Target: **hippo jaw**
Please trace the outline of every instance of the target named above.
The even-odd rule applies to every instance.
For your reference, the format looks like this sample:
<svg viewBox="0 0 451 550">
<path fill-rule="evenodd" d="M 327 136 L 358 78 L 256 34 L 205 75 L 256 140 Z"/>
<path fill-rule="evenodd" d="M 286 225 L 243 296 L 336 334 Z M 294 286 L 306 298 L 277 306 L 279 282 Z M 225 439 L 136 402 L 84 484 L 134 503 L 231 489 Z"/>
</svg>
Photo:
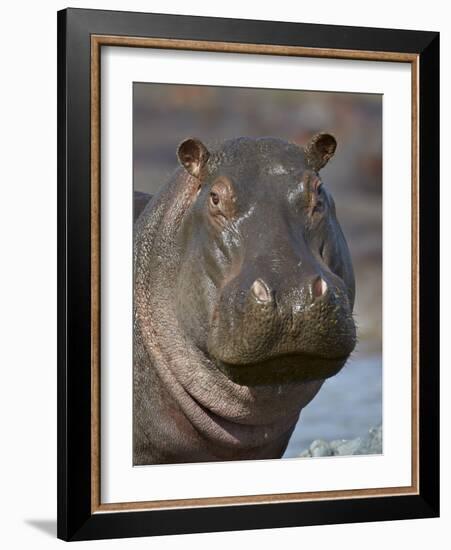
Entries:
<svg viewBox="0 0 451 550">
<path fill-rule="evenodd" d="M 221 371 L 234 383 L 245 386 L 253 386 L 283 384 L 290 383 L 307 382 L 326 379 L 333 376 L 339 372 L 346 362 L 348 357 L 332 359 L 328 358 L 316 357 L 305 354 L 290 354 L 275 357 L 253 364 L 234 364 L 217 361 L 216 364 Z"/>
</svg>

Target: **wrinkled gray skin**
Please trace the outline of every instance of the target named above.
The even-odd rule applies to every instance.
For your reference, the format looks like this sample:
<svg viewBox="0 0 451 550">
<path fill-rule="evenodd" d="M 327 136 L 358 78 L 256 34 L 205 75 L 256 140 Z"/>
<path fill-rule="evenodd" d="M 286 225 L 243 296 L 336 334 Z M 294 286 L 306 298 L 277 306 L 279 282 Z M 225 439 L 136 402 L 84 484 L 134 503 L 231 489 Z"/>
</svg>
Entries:
<svg viewBox="0 0 451 550">
<path fill-rule="evenodd" d="M 334 201 L 317 173 L 335 152 L 336 140 L 329 134 L 317 134 L 305 148 L 274 138 L 228 140 L 211 152 L 197 139 L 184 140 L 177 152 L 181 166 L 168 184 L 146 206 L 135 224 L 134 275 L 134 465 L 206 461 L 277 458 L 283 455 L 302 408 L 316 395 L 324 380 L 340 371 L 355 345 L 355 327 L 352 316 L 354 297 L 354 277 L 348 248 L 336 217 Z"/>
</svg>

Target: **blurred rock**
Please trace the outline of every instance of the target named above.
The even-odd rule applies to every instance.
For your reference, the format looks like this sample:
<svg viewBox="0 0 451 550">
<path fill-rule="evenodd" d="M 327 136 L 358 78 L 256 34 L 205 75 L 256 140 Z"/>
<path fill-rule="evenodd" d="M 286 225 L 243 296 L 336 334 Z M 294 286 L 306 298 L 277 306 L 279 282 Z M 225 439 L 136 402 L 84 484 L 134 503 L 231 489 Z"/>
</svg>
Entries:
<svg viewBox="0 0 451 550">
<path fill-rule="evenodd" d="M 374 454 L 382 454 L 382 426 L 371 428 L 366 436 L 357 438 L 350 440 L 336 440 L 329 442 L 322 440 L 316 440 L 311 443 L 310 447 L 301 453 L 299 457 L 314 457 L 337 456 L 363 455 Z"/>
<path fill-rule="evenodd" d="M 330 456 L 333 454 L 332 450 L 330 446 L 326 441 L 322 440 L 316 440 L 311 444 L 310 449 L 311 456 L 315 457 L 322 456 Z"/>
</svg>

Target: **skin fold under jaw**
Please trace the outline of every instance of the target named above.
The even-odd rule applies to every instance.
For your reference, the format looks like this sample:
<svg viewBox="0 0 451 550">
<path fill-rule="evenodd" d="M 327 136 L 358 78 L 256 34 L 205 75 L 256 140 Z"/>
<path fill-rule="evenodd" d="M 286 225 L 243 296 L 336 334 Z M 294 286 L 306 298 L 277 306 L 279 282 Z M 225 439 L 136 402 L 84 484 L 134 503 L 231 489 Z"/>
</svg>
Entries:
<svg viewBox="0 0 451 550">
<path fill-rule="evenodd" d="M 352 313 L 354 298 L 354 276 L 348 248 L 336 216 L 334 201 L 318 173 L 337 149 L 334 136 L 319 133 L 303 148 L 276 138 L 236 138 L 211 151 L 197 139 L 186 139 L 177 150 L 181 167 L 170 182 L 143 208 L 143 196 L 139 196 L 140 212 L 135 227 L 134 464 L 143 464 L 281 457 L 303 407 L 314 397 L 325 379 L 340 371 L 355 346 L 356 334 Z"/>
</svg>

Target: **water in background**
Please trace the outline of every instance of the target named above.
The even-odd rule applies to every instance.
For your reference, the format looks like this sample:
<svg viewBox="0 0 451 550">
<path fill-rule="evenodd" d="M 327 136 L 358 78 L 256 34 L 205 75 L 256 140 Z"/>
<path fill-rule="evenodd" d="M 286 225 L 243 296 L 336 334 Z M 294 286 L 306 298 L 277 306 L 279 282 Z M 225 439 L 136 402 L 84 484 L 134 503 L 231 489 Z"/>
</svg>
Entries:
<svg viewBox="0 0 451 550">
<path fill-rule="evenodd" d="M 133 89 L 134 189 L 153 194 L 164 184 L 177 166 L 176 150 L 179 143 L 189 136 L 198 137 L 208 145 L 239 136 L 275 136 L 303 145 L 318 131 L 329 131 L 336 136 L 338 143 L 336 155 L 321 172 L 322 178 L 334 196 L 338 216 L 350 249 L 356 276 L 356 300 L 354 313 L 358 328 L 358 348 L 341 372 L 325 382 L 319 393 L 303 411 L 286 453 L 286 457 L 296 456 L 316 439 L 349 439 L 365 435 L 370 427 L 382 423 L 382 95 L 175 85 L 135 83 Z"/>
<path fill-rule="evenodd" d="M 327 441 L 339 439 L 351 439 L 366 435 L 370 426 L 379 426 L 382 422 L 382 359 L 380 355 L 359 356 L 357 353 L 336 376 L 325 381 L 319 393 L 303 411 L 284 455 L 284 458 L 296 457 L 316 439 L 323 439 Z"/>
</svg>

